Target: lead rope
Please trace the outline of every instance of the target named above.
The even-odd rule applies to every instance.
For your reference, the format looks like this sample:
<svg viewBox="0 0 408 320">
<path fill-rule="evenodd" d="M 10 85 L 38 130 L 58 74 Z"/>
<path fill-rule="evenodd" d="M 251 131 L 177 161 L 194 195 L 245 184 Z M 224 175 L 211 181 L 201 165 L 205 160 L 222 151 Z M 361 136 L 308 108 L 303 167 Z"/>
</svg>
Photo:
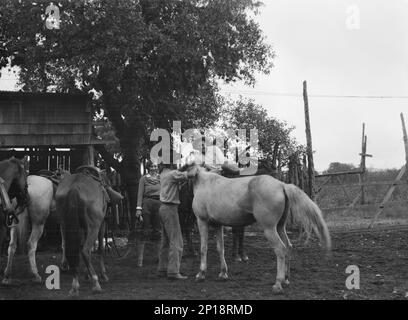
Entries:
<svg viewBox="0 0 408 320">
<path fill-rule="evenodd" d="M 4 186 L 4 181 L 0 176 L 0 194 L 1 208 L 5 213 L 5 223 L 6 227 L 10 228 L 13 226 L 14 222 L 17 224 L 19 223 L 19 220 L 11 204 L 11 202 L 7 192 Z"/>
</svg>

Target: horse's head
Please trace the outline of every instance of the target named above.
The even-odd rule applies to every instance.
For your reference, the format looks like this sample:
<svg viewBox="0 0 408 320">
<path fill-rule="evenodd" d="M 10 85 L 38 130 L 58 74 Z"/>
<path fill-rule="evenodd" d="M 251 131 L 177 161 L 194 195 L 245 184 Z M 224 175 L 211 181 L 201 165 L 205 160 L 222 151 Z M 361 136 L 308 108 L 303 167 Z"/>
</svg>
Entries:
<svg viewBox="0 0 408 320">
<path fill-rule="evenodd" d="M 187 173 L 188 178 L 192 179 L 196 177 L 198 174 L 201 168 L 195 161 L 189 161 L 178 170 L 183 172 L 186 171 Z"/>
</svg>

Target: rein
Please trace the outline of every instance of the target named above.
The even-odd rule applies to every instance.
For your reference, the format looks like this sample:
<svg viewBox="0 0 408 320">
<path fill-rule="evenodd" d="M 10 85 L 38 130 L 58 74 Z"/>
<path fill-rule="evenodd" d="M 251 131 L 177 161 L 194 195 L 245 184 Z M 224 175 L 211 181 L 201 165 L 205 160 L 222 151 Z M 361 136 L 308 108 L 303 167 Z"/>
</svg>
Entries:
<svg viewBox="0 0 408 320">
<path fill-rule="evenodd" d="M 24 210 L 24 208 L 16 214 L 14 209 L 13 208 L 7 191 L 4 185 L 4 181 L 0 176 L 0 200 L 1 208 L 5 214 L 5 223 L 8 228 L 12 228 L 13 222 L 19 223 L 19 220 L 17 216 L 19 214 Z"/>
</svg>

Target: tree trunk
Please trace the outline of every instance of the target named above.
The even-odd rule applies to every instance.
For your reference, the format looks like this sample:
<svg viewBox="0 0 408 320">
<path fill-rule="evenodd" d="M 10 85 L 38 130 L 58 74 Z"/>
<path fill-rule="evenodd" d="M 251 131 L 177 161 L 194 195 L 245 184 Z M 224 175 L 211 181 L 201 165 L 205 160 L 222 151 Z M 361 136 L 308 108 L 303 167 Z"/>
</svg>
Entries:
<svg viewBox="0 0 408 320">
<path fill-rule="evenodd" d="M 140 158 L 139 154 L 140 146 L 140 135 L 135 134 L 134 130 L 131 130 L 128 128 L 125 133 L 123 138 L 121 141 L 121 147 L 123 155 L 123 159 L 121 171 L 122 182 L 124 183 L 127 192 L 129 203 L 130 225 L 130 232 L 134 231 L 136 222 L 136 212 L 137 200 L 138 186 L 139 180 L 141 176 L 140 171 Z"/>
</svg>

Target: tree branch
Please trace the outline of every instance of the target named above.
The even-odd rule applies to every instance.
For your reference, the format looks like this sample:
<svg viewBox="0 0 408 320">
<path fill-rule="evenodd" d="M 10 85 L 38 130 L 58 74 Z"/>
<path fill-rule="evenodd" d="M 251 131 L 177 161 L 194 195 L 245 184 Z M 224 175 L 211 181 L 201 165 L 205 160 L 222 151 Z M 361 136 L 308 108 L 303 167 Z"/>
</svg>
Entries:
<svg viewBox="0 0 408 320">
<path fill-rule="evenodd" d="M 117 171 L 121 171 L 122 167 L 122 163 L 115 159 L 112 154 L 107 151 L 104 145 L 95 145 L 94 147 L 95 149 L 101 156 L 104 160 L 109 166 L 114 168 Z"/>
</svg>

